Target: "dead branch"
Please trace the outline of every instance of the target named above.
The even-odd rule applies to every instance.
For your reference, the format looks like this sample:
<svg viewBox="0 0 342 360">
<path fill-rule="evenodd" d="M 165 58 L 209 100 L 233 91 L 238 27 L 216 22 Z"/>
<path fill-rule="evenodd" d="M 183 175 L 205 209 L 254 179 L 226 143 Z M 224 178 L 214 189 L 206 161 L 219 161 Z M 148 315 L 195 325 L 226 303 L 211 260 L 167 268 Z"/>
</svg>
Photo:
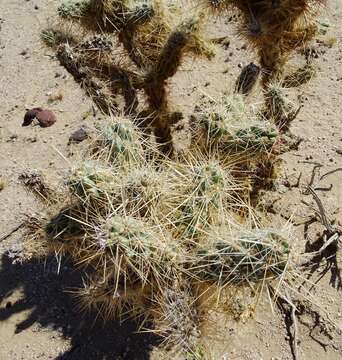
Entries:
<svg viewBox="0 0 342 360">
<path fill-rule="evenodd" d="M 342 168 L 339 168 L 335 169 L 324 174 L 320 177 L 320 181 L 321 180 L 330 175 L 339 171 L 342 171 Z"/>
</svg>

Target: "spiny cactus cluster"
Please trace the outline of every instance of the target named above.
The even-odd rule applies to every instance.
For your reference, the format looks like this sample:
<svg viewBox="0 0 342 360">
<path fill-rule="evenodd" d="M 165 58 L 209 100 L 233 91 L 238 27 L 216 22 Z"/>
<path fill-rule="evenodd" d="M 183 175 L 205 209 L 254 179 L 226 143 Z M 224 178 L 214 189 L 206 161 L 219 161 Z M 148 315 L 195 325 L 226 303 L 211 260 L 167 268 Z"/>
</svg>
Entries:
<svg viewBox="0 0 342 360">
<path fill-rule="evenodd" d="M 106 126 L 99 130 L 99 134 L 95 142 L 95 146 L 94 146 L 97 157 L 101 157 L 106 160 L 115 163 L 123 164 L 127 163 L 132 164 L 138 164 L 144 159 L 143 146 L 143 135 L 132 121 L 124 117 L 118 118 L 115 122 L 111 122 Z"/>
<path fill-rule="evenodd" d="M 288 262 L 289 246 L 286 239 L 273 230 L 262 230 L 249 232 L 243 231 L 233 235 L 230 230 L 226 228 L 213 229 L 213 233 L 209 234 L 209 243 L 197 252 L 194 260 L 193 273 L 201 280 L 216 282 L 223 285 L 230 283 L 239 283 L 247 279 L 257 282 L 263 275 L 266 279 L 269 274 L 272 278 L 277 273 L 280 277 L 284 272 Z"/>
<path fill-rule="evenodd" d="M 242 154 L 246 153 L 250 159 L 265 156 L 265 154 L 270 153 L 277 140 L 278 135 L 278 131 L 275 126 L 265 119 L 263 115 L 258 113 L 247 106 L 243 96 L 238 94 L 230 96 L 226 96 L 216 100 L 204 101 L 194 119 L 195 134 L 194 139 L 198 141 L 202 146 L 212 148 L 219 147 L 221 152 L 225 154 L 234 154 L 238 153 Z M 201 108 L 205 109 L 203 112 Z"/>
<path fill-rule="evenodd" d="M 67 206 L 44 226 L 46 242 L 50 250 L 60 254 L 69 255 L 84 271 L 85 285 L 78 293 L 82 306 L 96 308 L 105 318 L 115 316 L 123 319 L 128 316 L 148 318 L 157 334 L 164 336 L 166 345 L 186 353 L 194 348 L 200 337 L 201 310 L 197 304 L 203 286 L 212 286 L 222 289 L 232 281 L 236 284 L 286 278 L 286 274 L 291 268 L 288 239 L 276 230 L 260 230 L 256 228 L 244 230 L 243 214 L 248 212 L 248 194 L 250 190 L 237 175 L 239 167 L 226 161 L 219 150 L 206 154 L 198 150 L 176 161 L 171 161 L 158 151 L 151 138 L 144 136 L 140 129 L 122 117 L 114 118 L 98 131 L 98 135 L 86 154 L 92 154 L 92 160 L 83 161 L 71 173 L 67 182 L 71 197 Z"/>
<path fill-rule="evenodd" d="M 84 307 L 95 307 L 105 318 L 133 316 L 148 319 L 156 333 L 165 337 L 165 344 L 184 352 L 193 351 L 199 341 L 204 289 L 217 289 L 220 294 L 228 285 L 255 284 L 276 281 L 286 282 L 293 269 L 289 233 L 277 229 L 260 227 L 260 218 L 251 207 L 258 191 L 273 174 L 273 160 L 280 133 L 286 130 L 298 111 L 285 95 L 280 79 L 287 57 L 296 47 L 312 38 L 316 28 L 311 16 L 322 0 L 285 0 L 281 1 L 233 0 L 172 1 L 150 0 L 67 0 L 57 9 L 64 27 L 47 29 L 41 34 L 45 42 L 56 49 L 58 59 L 84 88 L 103 112 L 109 115 L 80 162 L 71 172 L 66 182 L 70 197 L 62 209 L 43 226 L 47 247 L 58 254 L 69 255 L 84 271 L 85 285 L 77 294 Z M 263 73 L 265 109 L 257 111 L 246 105 L 246 91 L 238 89 L 243 95 L 225 95 L 216 100 L 205 100 L 192 116 L 191 143 L 187 152 L 170 155 L 162 150 L 157 141 L 171 145 L 171 127 L 185 116 L 170 104 L 167 88 L 168 80 L 175 75 L 186 56 L 212 58 L 213 49 L 203 34 L 205 21 L 211 13 L 210 9 L 222 13 L 227 10 L 240 10 L 241 32 L 257 50 Z M 122 95 L 125 103 L 121 112 L 118 95 Z M 141 103 L 142 94 L 146 101 Z"/>
<path fill-rule="evenodd" d="M 233 177 L 232 172 L 233 168 L 223 164 L 215 158 L 211 159 L 194 160 L 187 164 L 180 167 L 179 171 L 185 183 L 179 184 L 176 189 L 175 194 L 178 206 L 174 207 L 173 214 L 171 219 L 182 237 L 193 239 L 204 235 L 210 226 L 224 222 L 229 210 L 237 211 L 245 206 L 243 199 L 245 195 L 243 185 L 238 183 Z"/>
</svg>

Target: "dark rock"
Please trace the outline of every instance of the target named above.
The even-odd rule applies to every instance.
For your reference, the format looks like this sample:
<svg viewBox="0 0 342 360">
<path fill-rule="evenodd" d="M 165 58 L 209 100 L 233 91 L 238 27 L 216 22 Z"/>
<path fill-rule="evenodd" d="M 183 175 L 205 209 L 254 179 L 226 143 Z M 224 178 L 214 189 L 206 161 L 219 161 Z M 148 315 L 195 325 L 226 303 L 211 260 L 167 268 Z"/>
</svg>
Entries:
<svg viewBox="0 0 342 360">
<path fill-rule="evenodd" d="M 28 49 L 25 49 L 21 51 L 20 54 L 20 55 L 25 56 L 28 54 Z"/>
<path fill-rule="evenodd" d="M 29 126 L 36 117 L 37 113 L 43 110 L 42 108 L 34 108 L 32 109 L 27 111 L 24 117 L 24 121 L 22 125 L 23 126 Z"/>
<path fill-rule="evenodd" d="M 82 127 L 72 133 L 69 138 L 69 144 L 72 143 L 78 143 L 83 141 L 88 138 L 88 133 L 86 128 L 82 126 Z"/>
</svg>

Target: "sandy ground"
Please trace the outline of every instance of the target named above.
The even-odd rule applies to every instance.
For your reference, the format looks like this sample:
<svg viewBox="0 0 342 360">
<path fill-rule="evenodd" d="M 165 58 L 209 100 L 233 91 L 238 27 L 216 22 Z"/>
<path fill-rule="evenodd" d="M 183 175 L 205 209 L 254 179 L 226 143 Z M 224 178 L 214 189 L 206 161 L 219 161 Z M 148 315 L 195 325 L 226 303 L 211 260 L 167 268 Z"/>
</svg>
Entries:
<svg viewBox="0 0 342 360">
<path fill-rule="evenodd" d="M 91 102 L 71 77 L 56 61 L 52 52 L 43 47 L 39 38 L 40 31 L 54 15 L 59 2 L 50 0 L 3 0 L 0 4 L 0 177 L 6 184 L 0 195 L 0 236 L 9 232 L 22 222 L 25 215 L 41 211 L 44 206 L 24 189 L 18 180 L 19 175 L 27 170 L 41 170 L 52 183 L 61 181 L 73 160 L 73 156 L 84 144 L 69 146 L 68 140 L 71 133 L 83 125 L 92 126 L 99 117 L 86 116 L 91 108 Z M 96 314 L 90 313 L 85 316 L 79 312 L 71 292 L 82 282 L 81 275 L 67 263 L 63 263 L 59 275 L 55 259 L 51 258 L 43 262 L 34 261 L 24 264 L 12 264 L 11 257 L 20 250 L 21 231 L 17 232 L 0 243 L 0 359 L 139 359 L 160 358 L 152 346 L 158 340 L 150 336 L 135 334 L 136 326 L 130 323 L 120 324 L 113 322 L 104 324 L 96 319 Z M 342 17 L 342 4 L 340 0 L 332 0 L 325 18 L 330 21 L 329 36 L 338 39 L 333 48 L 317 44 L 325 52 L 315 61 L 320 70 L 318 76 L 307 85 L 292 91 L 292 96 L 300 95 L 305 105 L 290 130 L 304 139 L 298 149 L 282 156 L 280 175 L 273 197 L 277 198 L 272 207 L 278 215 L 300 221 L 314 213 L 302 200 L 315 205 L 311 197 L 303 194 L 303 187 L 309 182 L 314 163 L 321 164 L 320 175 L 342 167 L 342 29 L 338 26 Z M 247 360 L 271 359 L 286 360 L 292 358 L 286 321 L 275 308 L 272 314 L 267 299 L 262 298 L 255 317 L 243 323 L 235 321 L 221 314 L 212 314 L 212 327 L 221 327 L 220 335 L 209 326 L 205 329 L 207 347 L 212 359 Z M 305 310 L 299 320 L 299 359 L 342 359 L 342 334 L 318 317 L 320 313 L 328 312 L 332 321 L 342 327 L 341 282 L 338 267 L 342 265 L 340 253 L 323 273 L 324 266 L 315 272 L 314 280 L 323 275 L 314 292 L 321 309 L 316 314 Z M 233 39 L 228 49 L 220 49 L 217 57 L 212 63 L 187 61 L 172 82 L 172 99 L 183 111 L 190 113 L 203 94 L 215 95 L 232 88 L 241 66 L 246 65 L 253 57 L 239 40 Z M 328 191 L 317 191 L 330 217 L 338 226 L 342 226 L 342 172 L 338 171 L 315 183 L 317 187 L 333 187 Z M 57 114 L 58 120 L 55 126 L 45 129 L 34 126 L 22 129 L 21 125 L 25 109 L 35 106 L 47 107 Z M 312 225 L 307 233 L 303 226 L 297 226 L 296 231 L 300 251 L 304 250 L 306 243 L 317 243 L 323 227 Z M 213 36 L 232 35 L 233 30 L 218 24 L 213 24 Z M 49 96 L 63 93 L 63 99 L 49 104 Z M 300 187 L 292 187 L 300 174 Z M 296 65 L 299 60 L 295 59 L 291 64 Z"/>
</svg>

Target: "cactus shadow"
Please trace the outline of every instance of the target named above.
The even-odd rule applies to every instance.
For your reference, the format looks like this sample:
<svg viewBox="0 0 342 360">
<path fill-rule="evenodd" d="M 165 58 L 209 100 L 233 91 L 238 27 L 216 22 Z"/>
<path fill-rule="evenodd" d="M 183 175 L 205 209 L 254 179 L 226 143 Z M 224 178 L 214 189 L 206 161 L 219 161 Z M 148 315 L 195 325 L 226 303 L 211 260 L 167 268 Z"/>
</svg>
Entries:
<svg viewBox="0 0 342 360">
<path fill-rule="evenodd" d="M 8 319 L 15 314 L 30 309 L 30 314 L 21 322 L 17 324 L 15 332 L 19 333 L 33 326 L 43 329 L 57 330 L 63 338 L 70 340 L 71 346 L 67 351 L 58 355 L 55 360 L 81 360 L 88 359 L 97 360 L 126 359 L 139 360 L 149 359 L 152 347 L 160 341 L 157 337 L 148 333 L 141 334 L 137 333 L 137 324 L 129 320 L 121 324 L 116 321 L 103 322 L 95 311 L 84 314 L 77 310 L 77 303 L 73 295 L 68 290 L 82 286 L 82 278 L 80 272 L 69 262 L 63 263 L 58 275 L 57 272 L 57 264 L 54 258 L 50 257 L 42 261 L 33 260 L 23 263 L 13 263 L 7 255 L 3 255 L 0 261 L 0 323 Z M 18 288 L 22 290 L 23 296 L 13 303 L 7 300 Z"/>
</svg>

